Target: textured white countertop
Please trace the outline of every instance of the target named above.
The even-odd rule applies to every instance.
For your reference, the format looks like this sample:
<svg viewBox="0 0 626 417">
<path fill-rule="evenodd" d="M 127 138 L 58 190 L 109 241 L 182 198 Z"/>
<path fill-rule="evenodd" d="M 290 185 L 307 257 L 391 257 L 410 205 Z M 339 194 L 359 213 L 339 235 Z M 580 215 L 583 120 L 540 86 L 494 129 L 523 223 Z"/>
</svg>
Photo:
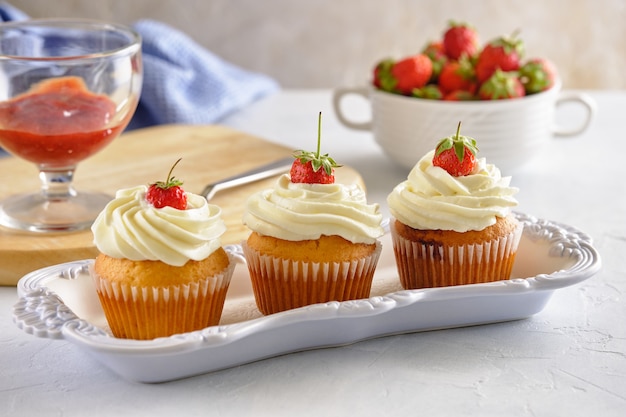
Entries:
<svg viewBox="0 0 626 417">
<path fill-rule="evenodd" d="M 14 287 L 0 287 L 0 416 L 52 416 L 119 415 L 176 416 L 211 415 L 336 416 L 426 415 L 505 416 L 626 416 L 626 217 L 624 131 L 625 92 L 616 92 L 588 92 L 598 103 L 598 116 L 586 133 L 571 139 L 555 139 L 534 163 L 515 175 L 512 183 L 520 188 L 518 211 L 574 226 L 591 235 L 602 258 L 603 270 L 586 282 L 557 291 L 543 311 L 528 319 L 505 323 L 386 337 L 345 346 L 290 354 L 200 376 L 161 384 L 130 383 L 113 373 L 76 346 L 62 340 L 40 339 L 25 333 L 13 324 L 11 308 L 18 298 Z M 370 201 L 378 202 L 386 215 L 385 198 L 392 186 L 406 177 L 406 171 L 397 167 L 384 156 L 369 133 L 351 131 L 340 126 L 332 111 L 330 90 L 283 91 L 227 118 L 224 124 L 294 148 L 311 148 L 316 141 L 317 113 L 323 111 L 323 152 L 358 170 L 365 180 Z M 572 121 L 579 117 L 574 109 L 564 108 L 557 118 Z M 363 103 L 353 103 L 355 113 L 367 118 L 368 109 Z"/>
</svg>

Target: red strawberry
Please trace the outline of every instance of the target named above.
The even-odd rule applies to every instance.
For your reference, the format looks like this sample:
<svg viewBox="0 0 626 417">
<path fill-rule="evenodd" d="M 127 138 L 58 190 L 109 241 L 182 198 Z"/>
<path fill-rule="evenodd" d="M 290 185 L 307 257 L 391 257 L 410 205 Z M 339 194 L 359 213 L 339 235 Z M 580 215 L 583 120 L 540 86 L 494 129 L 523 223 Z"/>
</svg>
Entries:
<svg viewBox="0 0 626 417">
<path fill-rule="evenodd" d="M 463 56 L 471 57 L 477 52 L 479 43 L 477 33 L 474 28 L 464 23 L 460 23 L 450 22 L 448 27 L 443 36 L 443 45 L 447 56 L 451 59 L 456 60 Z"/>
<path fill-rule="evenodd" d="M 525 90 L 516 72 L 505 72 L 497 69 L 491 77 L 481 85 L 478 94 L 481 100 L 491 100 L 517 98 L 525 96 Z"/>
<path fill-rule="evenodd" d="M 448 59 L 445 53 L 444 47 L 442 42 L 429 42 L 424 48 L 421 53 L 427 56 L 431 59 L 432 63 L 432 74 L 430 80 L 432 82 L 436 82 L 443 67 Z"/>
<path fill-rule="evenodd" d="M 465 57 L 457 61 L 449 61 L 443 68 L 439 77 L 439 86 L 444 94 L 457 90 L 465 90 L 471 92 L 475 92 L 476 87 L 475 73 L 471 62 Z"/>
<path fill-rule="evenodd" d="M 334 167 L 341 167 L 328 154 L 320 155 L 320 148 L 321 140 L 320 136 L 321 126 L 321 111 L 318 118 L 318 130 L 317 153 L 300 150 L 294 153 L 294 158 L 296 158 L 293 163 L 290 172 L 291 183 L 326 184 L 330 184 L 334 183 Z"/>
<path fill-rule="evenodd" d="M 334 183 L 333 169 L 330 173 L 323 169 L 313 167 L 313 162 L 300 154 L 294 154 L 295 159 L 290 170 L 291 182 L 296 183 L 307 183 L 311 184 L 315 183 L 322 184 L 330 184 Z"/>
<path fill-rule="evenodd" d="M 436 148 L 432 163 L 436 166 L 440 167 L 445 170 L 451 175 L 456 177 L 469 175 L 475 170 L 476 164 L 476 154 L 478 150 L 476 142 L 473 138 L 460 135 L 460 131 L 461 123 L 459 122 L 457 129 L 456 134 L 445 138 L 440 141 Z"/>
<path fill-rule="evenodd" d="M 557 72 L 555 66 L 549 60 L 540 58 L 535 58 L 526 62 L 519 70 L 521 80 L 527 94 L 532 94 L 547 90 L 554 85 L 554 81 L 557 76 Z"/>
<path fill-rule="evenodd" d="M 146 200 L 156 208 L 162 208 L 168 206 L 181 210 L 185 210 L 187 206 L 187 197 L 185 192 L 181 187 L 183 183 L 182 181 L 176 179 L 171 175 L 175 166 L 179 163 L 181 159 L 178 159 L 171 168 L 168 174 L 167 181 L 165 182 L 158 181 L 150 185 L 146 194 Z"/>
<path fill-rule="evenodd" d="M 432 62 L 425 54 L 418 54 L 401 60 L 395 63 L 391 69 L 391 74 L 397 81 L 396 88 L 401 94 L 410 95 L 413 89 L 423 87 L 430 80 L 432 73 Z"/>
<path fill-rule="evenodd" d="M 522 40 L 516 39 L 515 33 L 510 37 L 500 37 L 492 41 L 485 46 L 478 56 L 475 69 L 478 81 L 481 83 L 489 79 L 496 69 L 500 69 L 503 71 L 517 71 L 520 67 L 520 62 L 524 53 L 524 45 Z"/>
<path fill-rule="evenodd" d="M 476 96 L 472 93 L 468 91 L 464 90 L 454 90 L 444 95 L 443 100 L 448 101 L 468 101 L 475 100 Z"/>
<path fill-rule="evenodd" d="M 421 53 L 426 55 L 432 59 L 437 59 L 446 58 L 443 42 L 437 41 L 433 41 L 426 44 Z"/>
<path fill-rule="evenodd" d="M 393 92 L 397 83 L 395 79 L 391 74 L 391 69 L 394 64 L 394 60 L 390 59 L 386 59 L 379 62 L 374 69 L 373 80 L 372 82 L 375 87 L 384 91 Z"/>
</svg>

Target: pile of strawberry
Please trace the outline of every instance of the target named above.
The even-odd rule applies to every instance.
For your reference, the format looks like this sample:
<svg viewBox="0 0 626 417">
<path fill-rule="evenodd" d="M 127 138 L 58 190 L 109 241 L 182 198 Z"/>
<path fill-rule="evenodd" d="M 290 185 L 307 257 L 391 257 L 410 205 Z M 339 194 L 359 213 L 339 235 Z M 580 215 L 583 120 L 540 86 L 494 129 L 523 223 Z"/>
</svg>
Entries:
<svg viewBox="0 0 626 417">
<path fill-rule="evenodd" d="M 421 98 L 445 100 L 488 100 L 516 98 L 544 91 L 552 86 L 557 75 L 555 67 L 549 60 L 542 58 L 535 58 L 524 60 L 524 43 L 515 33 L 510 36 L 501 36 L 490 41 L 481 48 L 478 35 L 474 28 L 464 23 L 450 22 L 441 40 L 428 43 L 420 53 L 399 60 L 387 59 L 380 61 L 374 69 L 373 83 L 376 88 L 392 93 Z"/>
</svg>

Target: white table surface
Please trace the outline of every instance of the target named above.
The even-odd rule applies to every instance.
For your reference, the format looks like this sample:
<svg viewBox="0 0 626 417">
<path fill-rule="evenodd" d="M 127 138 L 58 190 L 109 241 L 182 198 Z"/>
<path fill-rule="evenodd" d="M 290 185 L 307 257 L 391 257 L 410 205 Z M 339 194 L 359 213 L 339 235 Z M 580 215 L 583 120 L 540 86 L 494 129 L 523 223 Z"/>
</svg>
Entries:
<svg viewBox="0 0 626 417">
<path fill-rule="evenodd" d="M 18 298 L 14 287 L 0 287 L 0 416 L 48 416 L 123 415 L 174 416 L 213 415 L 330 416 L 446 415 L 485 416 L 626 416 L 626 156 L 625 139 L 626 91 L 614 92 L 587 92 L 598 101 L 598 115 L 588 132 L 574 138 L 553 140 L 549 147 L 533 164 L 515 175 L 512 183 L 520 188 L 518 211 L 574 226 L 591 235 L 602 257 L 603 269 L 592 278 L 578 285 L 558 290 L 543 311 L 529 319 L 497 324 L 386 337 L 337 348 L 330 348 L 291 354 L 192 378 L 159 384 L 129 383 L 100 364 L 76 346 L 62 340 L 41 339 L 22 332 L 12 321 L 12 307 Z M 382 153 L 369 133 L 351 131 L 341 126 L 332 111 L 330 90 L 283 91 L 225 119 L 224 124 L 294 148 L 314 148 L 319 110 L 323 112 L 323 151 L 360 171 L 368 189 L 369 201 L 378 202 L 386 215 L 385 197 L 394 185 L 405 178 L 406 171 L 395 166 Z M 576 120 L 579 116 L 574 109 L 565 108 L 558 115 L 559 120 Z M 355 101 L 353 111 L 367 118 L 368 107 Z"/>
</svg>

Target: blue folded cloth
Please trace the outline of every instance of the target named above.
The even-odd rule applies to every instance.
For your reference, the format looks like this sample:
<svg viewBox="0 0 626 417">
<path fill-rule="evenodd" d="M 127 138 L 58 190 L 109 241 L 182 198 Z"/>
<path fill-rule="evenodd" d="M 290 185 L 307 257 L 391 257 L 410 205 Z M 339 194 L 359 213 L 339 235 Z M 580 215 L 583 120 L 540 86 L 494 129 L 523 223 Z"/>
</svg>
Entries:
<svg viewBox="0 0 626 417">
<path fill-rule="evenodd" d="M 142 37 L 142 55 L 144 67 L 144 78 L 141 97 L 137 110 L 127 130 L 167 123 L 196 124 L 208 124 L 215 123 L 229 114 L 263 97 L 279 90 L 279 85 L 270 77 L 243 69 L 224 60 L 207 50 L 183 33 L 163 23 L 152 20 L 139 20 L 132 26 Z M 0 17 L 3 21 L 28 19 L 23 12 L 7 3 L 0 2 Z"/>
<path fill-rule="evenodd" d="M 24 20 L 28 18 L 28 16 L 20 10 L 5 2 L 0 2 L 0 21 L 9 21 Z"/>
<path fill-rule="evenodd" d="M 132 128 L 165 123 L 207 124 L 215 122 L 233 111 L 241 108 L 262 97 L 278 90 L 278 84 L 269 77 L 242 69 L 221 59 L 208 51 L 182 33 L 160 22 L 149 20 L 140 20 L 132 26 L 142 37 L 142 54 L 144 66 L 144 80 L 141 98 L 135 117 L 131 122 Z"/>
</svg>

